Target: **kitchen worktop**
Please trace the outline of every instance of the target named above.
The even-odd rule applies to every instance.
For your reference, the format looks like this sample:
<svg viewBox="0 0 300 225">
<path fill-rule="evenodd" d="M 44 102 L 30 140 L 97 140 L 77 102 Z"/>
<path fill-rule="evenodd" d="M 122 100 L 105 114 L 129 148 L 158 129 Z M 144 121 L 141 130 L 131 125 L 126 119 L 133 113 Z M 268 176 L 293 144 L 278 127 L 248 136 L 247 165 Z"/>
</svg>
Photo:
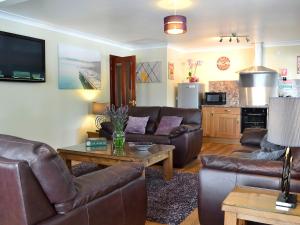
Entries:
<svg viewBox="0 0 300 225">
<path fill-rule="evenodd" d="M 230 104 L 226 104 L 224 105 L 202 105 L 202 107 L 216 107 L 231 108 L 268 108 L 268 105 L 259 105 L 251 106 L 247 105 L 247 106 L 242 105 Z"/>
</svg>

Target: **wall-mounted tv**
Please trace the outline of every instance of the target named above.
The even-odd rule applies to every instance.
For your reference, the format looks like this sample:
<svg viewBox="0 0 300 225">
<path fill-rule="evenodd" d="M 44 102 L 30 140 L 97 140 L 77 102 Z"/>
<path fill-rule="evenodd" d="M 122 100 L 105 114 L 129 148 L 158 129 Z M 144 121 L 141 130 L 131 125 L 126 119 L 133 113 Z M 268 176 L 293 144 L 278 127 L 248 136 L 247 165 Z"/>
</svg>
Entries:
<svg viewBox="0 0 300 225">
<path fill-rule="evenodd" d="M 0 81 L 42 82 L 46 82 L 45 71 L 45 40 L 38 39 L 30 37 L 18 35 L 10 33 L 0 31 Z"/>
</svg>

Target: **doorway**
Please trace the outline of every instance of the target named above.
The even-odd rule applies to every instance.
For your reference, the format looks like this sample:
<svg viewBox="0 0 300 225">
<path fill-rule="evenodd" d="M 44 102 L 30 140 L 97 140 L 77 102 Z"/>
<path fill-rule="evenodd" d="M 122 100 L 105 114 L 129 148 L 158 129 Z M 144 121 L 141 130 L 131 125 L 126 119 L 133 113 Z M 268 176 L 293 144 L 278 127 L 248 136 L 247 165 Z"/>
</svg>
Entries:
<svg viewBox="0 0 300 225">
<path fill-rule="evenodd" d="M 128 105 L 131 106 L 136 106 L 136 56 L 130 56 L 122 57 L 118 56 L 110 55 L 110 100 L 111 104 L 113 104 L 117 107 Z"/>
</svg>

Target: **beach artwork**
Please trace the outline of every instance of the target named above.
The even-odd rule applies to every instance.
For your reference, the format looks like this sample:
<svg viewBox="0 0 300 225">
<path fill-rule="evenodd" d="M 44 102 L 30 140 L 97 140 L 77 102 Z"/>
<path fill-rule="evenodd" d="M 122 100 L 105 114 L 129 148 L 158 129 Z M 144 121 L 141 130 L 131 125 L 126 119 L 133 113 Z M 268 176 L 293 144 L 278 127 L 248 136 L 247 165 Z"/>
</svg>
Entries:
<svg viewBox="0 0 300 225">
<path fill-rule="evenodd" d="M 59 54 L 59 89 L 100 89 L 101 85 L 101 59 L 100 52 L 96 51 L 65 44 L 59 44 L 58 50 Z"/>
<path fill-rule="evenodd" d="M 136 82 L 139 83 L 154 83 L 161 82 L 162 72 L 162 63 L 161 61 L 157 61 L 155 62 L 142 62 L 137 64 L 136 71 Z"/>
</svg>

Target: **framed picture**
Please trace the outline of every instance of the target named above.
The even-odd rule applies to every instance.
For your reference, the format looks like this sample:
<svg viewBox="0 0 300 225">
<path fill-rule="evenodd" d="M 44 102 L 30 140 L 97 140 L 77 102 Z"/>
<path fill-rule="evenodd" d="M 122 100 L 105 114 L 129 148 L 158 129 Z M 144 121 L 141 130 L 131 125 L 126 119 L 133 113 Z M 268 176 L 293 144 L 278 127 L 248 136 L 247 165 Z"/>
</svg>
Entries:
<svg viewBox="0 0 300 225">
<path fill-rule="evenodd" d="M 300 74 L 300 56 L 297 56 L 297 74 Z"/>
<path fill-rule="evenodd" d="M 169 61 L 168 66 L 168 79 L 170 80 L 174 80 L 174 63 L 170 63 Z"/>
<path fill-rule="evenodd" d="M 58 48 L 59 56 L 59 89 L 94 89 L 98 90 L 101 86 L 101 63 L 100 52 L 94 50 L 86 49 L 75 46 L 63 44 L 59 44 L 59 50 Z"/>
<path fill-rule="evenodd" d="M 162 72 L 162 62 L 160 61 L 156 61 L 154 62 L 143 62 L 137 63 L 136 72 L 137 76 L 136 77 L 136 82 L 139 83 L 157 83 L 161 82 Z"/>
</svg>

